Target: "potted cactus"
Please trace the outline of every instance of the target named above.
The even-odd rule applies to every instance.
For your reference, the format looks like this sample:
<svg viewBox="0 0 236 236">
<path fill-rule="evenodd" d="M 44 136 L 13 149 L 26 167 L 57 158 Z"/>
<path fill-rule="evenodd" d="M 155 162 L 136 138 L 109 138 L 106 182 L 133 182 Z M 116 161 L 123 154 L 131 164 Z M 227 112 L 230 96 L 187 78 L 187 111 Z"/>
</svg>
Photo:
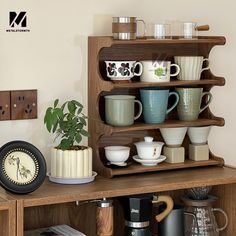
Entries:
<svg viewBox="0 0 236 236">
<path fill-rule="evenodd" d="M 79 145 L 82 140 L 83 136 L 88 137 L 89 133 L 85 129 L 87 123 L 86 121 L 87 117 L 83 113 L 83 105 L 77 101 L 73 100 L 64 102 L 62 105 L 59 105 L 59 99 L 56 99 L 53 106 L 47 108 L 44 119 L 44 123 L 49 133 L 55 133 L 56 135 L 55 139 L 60 139 L 59 145 L 53 148 L 51 154 L 51 170 L 50 177 L 55 178 L 68 178 L 72 179 L 81 178 L 92 176 L 92 149 L 89 147 Z"/>
</svg>

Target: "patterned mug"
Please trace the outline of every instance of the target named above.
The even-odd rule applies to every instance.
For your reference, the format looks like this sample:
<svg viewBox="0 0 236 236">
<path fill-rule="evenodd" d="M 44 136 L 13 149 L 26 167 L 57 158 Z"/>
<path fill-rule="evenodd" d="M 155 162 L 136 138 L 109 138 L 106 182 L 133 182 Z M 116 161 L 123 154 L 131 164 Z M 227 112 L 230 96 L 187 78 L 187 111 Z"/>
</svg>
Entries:
<svg viewBox="0 0 236 236">
<path fill-rule="evenodd" d="M 130 79 L 135 76 L 139 76 L 142 74 L 143 68 L 142 64 L 140 62 L 132 61 L 105 61 L 106 65 L 107 78 L 108 76 L 112 81 L 113 82 L 130 82 Z M 139 70 L 136 74 L 135 69 L 138 65 Z"/>
</svg>

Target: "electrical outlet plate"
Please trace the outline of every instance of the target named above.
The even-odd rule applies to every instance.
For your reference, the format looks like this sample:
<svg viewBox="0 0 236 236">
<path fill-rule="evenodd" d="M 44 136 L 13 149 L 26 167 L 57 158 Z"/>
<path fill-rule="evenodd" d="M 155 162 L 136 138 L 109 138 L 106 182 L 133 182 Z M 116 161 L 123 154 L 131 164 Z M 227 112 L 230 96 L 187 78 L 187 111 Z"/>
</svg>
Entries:
<svg viewBox="0 0 236 236">
<path fill-rule="evenodd" d="M 11 102 L 11 120 L 28 119 L 33 119 L 37 118 L 37 90 L 19 90 L 17 91 L 12 91 L 10 92 Z"/>
<path fill-rule="evenodd" d="M 10 91 L 0 91 L 0 120 L 10 120 Z"/>
</svg>

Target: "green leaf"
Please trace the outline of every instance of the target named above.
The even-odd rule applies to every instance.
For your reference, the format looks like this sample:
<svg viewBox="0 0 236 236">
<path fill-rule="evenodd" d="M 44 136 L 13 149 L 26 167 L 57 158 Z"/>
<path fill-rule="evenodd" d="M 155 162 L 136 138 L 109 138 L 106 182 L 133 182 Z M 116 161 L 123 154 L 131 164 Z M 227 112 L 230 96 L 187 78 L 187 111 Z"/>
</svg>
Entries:
<svg viewBox="0 0 236 236">
<path fill-rule="evenodd" d="M 52 126 L 52 109 L 50 106 L 46 111 L 45 117 L 44 118 L 44 122 L 46 125 L 46 127 L 49 133 L 51 132 Z"/>
<path fill-rule="evenodd" d="M 61 108 L 63 111 L 67 103 L 66 101 L 61 107 Z"/>
<path fill-rule="evenodd" d="M 69 101 L 68 104 L 68 109 L 70 113 L 74 114 L 76 109 L 76 105 L 71 101 Z"/>
<path fill-rule="evenodd" d="M 63 117 L 63 112 L 60 108 L 56 108 L 55 107 L 54 112 L 56 115 L 58 119 L 64 118 Z"/>
<path fill-rule="evenodd" d="M 63 150 L 68 150 L 70 148 L 71 144 L 70 140 L 66 139 L 62 139 L 60 143 L 59 148 L 61 148 Z"/>
<path fill-rule="evenodd" d="M 55 123 L 52 131 L 54 134 L 58 126 L 59 122 L 57 120 L 56 125 Z"/>
<path fill-rule="evenodd" d="M 59 102 L 59 99 L 56 99 L 54 102 L 54 108 L 56 108 Z"/>
<path fill-rule="evenodd" d="M 77 101 L 76 100 L 72 100 L 73 103 L 78 106 L 78 107 L 83 108 L 83 105 Z"/>
<path fill-rule="evenodd" d="M 82 136 L 78 133 L 77 134 L 75 137 L 76 142 L 79 144 L 82 140 Z"/>
<path fill-rule="evenodd" d="M 83 136 L 88 137 L 90 136 L 88 132 L 86 130 L 82 129 L 81 131 L 80 129 L 80 132 Z"/>
<path fill-rule="evenodd" d="M 79 108 L 77 112 L 78 115 L 81 113 L 83 108 Z"/>
<path fill-rule="evenodd" d="M 86 121 L 83 117 L 79 117 L 80 122 L 84 125 L 86 126 Z"/>
</svg>

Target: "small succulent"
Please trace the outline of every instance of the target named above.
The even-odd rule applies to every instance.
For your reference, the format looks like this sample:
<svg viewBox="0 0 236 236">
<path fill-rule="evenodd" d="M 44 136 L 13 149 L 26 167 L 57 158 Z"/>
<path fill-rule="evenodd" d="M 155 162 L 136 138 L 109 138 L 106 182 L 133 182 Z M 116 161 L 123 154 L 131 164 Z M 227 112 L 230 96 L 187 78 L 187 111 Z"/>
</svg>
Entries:
<svg viewBox="0 0 236 236">
<path fill-rule="evenodd" d="M 48 107 L 45 114 L 44 119 L 44 123 L 49 133 L 56 133 L 57 135 L 55 139 L 61 138 L 60 144 L 58 146 L 59 149 L 65 150 L 78 149 L 75 145 L 76 143 L 79 144 L 82 140 L 82 136 L 89 137 L 89 133 L 84 129 L 87 124 L 86 120 L 87 118 L 82 112 L 83 108 L 82 104 L 75 100 L 68 101 L 64 102 L 60 107 L 59 103 L 59 99 L 55 99 L 53 107 Z"/>
</svg>

